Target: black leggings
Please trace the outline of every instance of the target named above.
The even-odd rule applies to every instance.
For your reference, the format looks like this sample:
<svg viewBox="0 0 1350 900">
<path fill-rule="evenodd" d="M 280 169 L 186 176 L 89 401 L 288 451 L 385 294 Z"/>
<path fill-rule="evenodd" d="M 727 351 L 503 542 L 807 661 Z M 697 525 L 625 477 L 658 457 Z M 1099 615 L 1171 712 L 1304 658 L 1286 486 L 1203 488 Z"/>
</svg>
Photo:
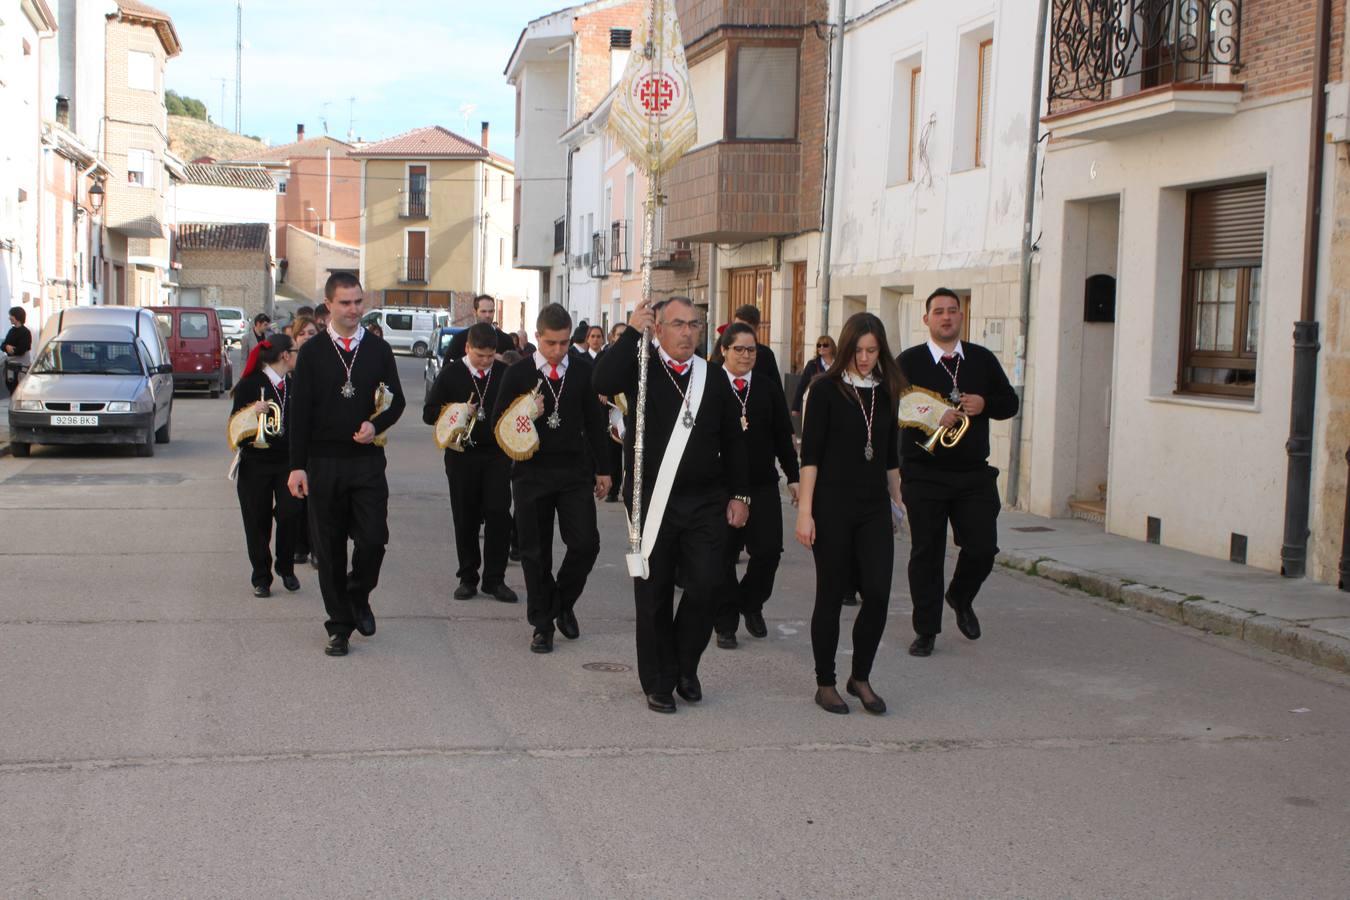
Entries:
<svg viewBox="0 0 1350 900">
<path fill-rule="evenodd" d="M 860 511 L 856 505 L 829 500 L 815 504 L 816 539 L 813 548 L 816 570 L 816 597 L 811 626 L 811 634 L 818 686 L 836 685 L 835 660 L 839 640 L 842 599 L 840 585 L 845 578 L 861 593 L 861 604 L 853 626 L 852 678 L 867 682 L 886 623 L 894 561 L 894 541 L 889 503 Z"/>
</svg>

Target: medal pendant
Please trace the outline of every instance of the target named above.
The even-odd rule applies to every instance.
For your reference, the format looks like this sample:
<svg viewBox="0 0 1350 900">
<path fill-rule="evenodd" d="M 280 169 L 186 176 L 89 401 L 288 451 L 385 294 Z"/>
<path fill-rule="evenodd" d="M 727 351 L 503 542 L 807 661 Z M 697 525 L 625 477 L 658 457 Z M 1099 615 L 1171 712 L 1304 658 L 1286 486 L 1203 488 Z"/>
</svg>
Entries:
<svg viewBox="0 0 1350 900">
<path fill-rule="evenodd" d="M 954 387 L 949 395 L 950 401 L 955 405 L 959 406 L 961 402 L 961 393 L 958 389 Z"/>
<path fill-rule="evenodd" d="M 349 378 L 342 386 L 340 393 L 343 398 L 350 399 L 356 396 L 356 389 Z"/>
<path fill-rule="evenodd" d="M 546 423 L 549 428 L 555 430 L 561 427 L 561 418 L 556 410 L 550 414 L 546 420 Z"/>
<path fill-rule="evenodd" d="M 484 410 L 480 408 L 476 413 L 476 417 L 477 421 L 482 422 L 487 420 L 487 416 Z"/>
<path fill-rule="evenodd" d="M 874 456 L 874 451 L 872 446 L 869 442 L 865 447 L 864 452 L 864 456 L 867 461 L 873 460 Z"/>
<path fill-rule="evenodd" d="M 684 412 L 681 420 L 684 427 L 690 429 L 694 428 L 695 420 L 693 414 L 687 408 Z"/>
<path fill-rule="evenodd" d="M 743 431 L 748 431 L 748 421 L 747 417 L 743 415 L 740 419 L 740 423 Z"/>
</svg>

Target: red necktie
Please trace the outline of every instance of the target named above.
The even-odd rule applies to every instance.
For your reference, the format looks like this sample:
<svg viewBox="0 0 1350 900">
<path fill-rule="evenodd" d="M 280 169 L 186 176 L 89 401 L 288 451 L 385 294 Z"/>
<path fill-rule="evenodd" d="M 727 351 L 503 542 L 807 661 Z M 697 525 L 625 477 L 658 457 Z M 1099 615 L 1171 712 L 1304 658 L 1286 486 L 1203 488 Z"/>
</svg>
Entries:
<svg viewBox="0 0 1350 900">
<path fill-rule="evenodd" d="M 284 399 L 285 391 L 285 384 L 284 380 L 279 381 L 275 386 L 278 396 Z"/>
<path fill-rule="evenodd" d="M 480 381 L 486 377 L 486 370 L 477 370 L 477 376 Z"/>
<path fill-rule="evenodd" d="M 345 350 L 349 352 L 351 351 L 351 343 L 352 339 L 344 337 L 339 339 L 343 342 L 344 351 Z"/>
<path fill-rule="evenodd" d="M 672 360 L 668 364 L 669 368 L 679 375 L 683 375 L 689 365 L 688 363 L 679 363 Z"/>
<path fill-rule="evenodd" d="M 746 381 L 742 378 L 735 378 L 734 383 L 735 389 L 739 392 L 744 390 L 746 386 Z"/>
<path fill-rule="evenodd" d="M 557 369 L 556 365 L 550 365 L 550 374 L 549 376 L 550 380 L 556 381 L 560 379 L 560 374 Z"/>
</svg>

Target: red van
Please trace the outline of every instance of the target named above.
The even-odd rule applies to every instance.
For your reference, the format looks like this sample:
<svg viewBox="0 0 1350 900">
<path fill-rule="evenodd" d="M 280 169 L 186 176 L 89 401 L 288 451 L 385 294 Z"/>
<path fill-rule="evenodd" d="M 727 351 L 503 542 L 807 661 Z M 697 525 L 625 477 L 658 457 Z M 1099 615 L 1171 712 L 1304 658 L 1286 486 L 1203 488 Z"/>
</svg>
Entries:
<svg viewBox="0 0 1350 900">
<path fill-rule="evenodd" d="M 152 307 L 158 328 L 168 347 L 173 369 L 175 390 L 188 385 L 204 387 L 214 399 L 233 384 L 232 366 L 225 348 L 220 323 L 215 310 L 209 307 Z"/>
</svg>

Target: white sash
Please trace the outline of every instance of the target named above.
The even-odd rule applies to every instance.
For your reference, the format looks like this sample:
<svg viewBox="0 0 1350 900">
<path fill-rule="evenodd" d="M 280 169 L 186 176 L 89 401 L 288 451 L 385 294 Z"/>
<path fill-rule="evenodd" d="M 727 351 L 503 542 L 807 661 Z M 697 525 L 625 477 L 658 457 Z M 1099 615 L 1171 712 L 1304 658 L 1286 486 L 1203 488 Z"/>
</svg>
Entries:
<svg viewBox="0 0 1350 900">
<path fill-rule="evenodd" d="M 669 441 L 666 447 L 653 490 L 642 535 L 641 552 L 645 573 L 647 569 L 645 563 L 650 557 L 657 539 L 676 475 L 693 428 L 685 428 L 681 422 L 684 413 L 682 408 L 677 414 Z M 695 355 L 690 361 L 693 367 L 687 392 L 688 406 L 696 421 L 707 379 L 707 362 Z"/>
</svg>

